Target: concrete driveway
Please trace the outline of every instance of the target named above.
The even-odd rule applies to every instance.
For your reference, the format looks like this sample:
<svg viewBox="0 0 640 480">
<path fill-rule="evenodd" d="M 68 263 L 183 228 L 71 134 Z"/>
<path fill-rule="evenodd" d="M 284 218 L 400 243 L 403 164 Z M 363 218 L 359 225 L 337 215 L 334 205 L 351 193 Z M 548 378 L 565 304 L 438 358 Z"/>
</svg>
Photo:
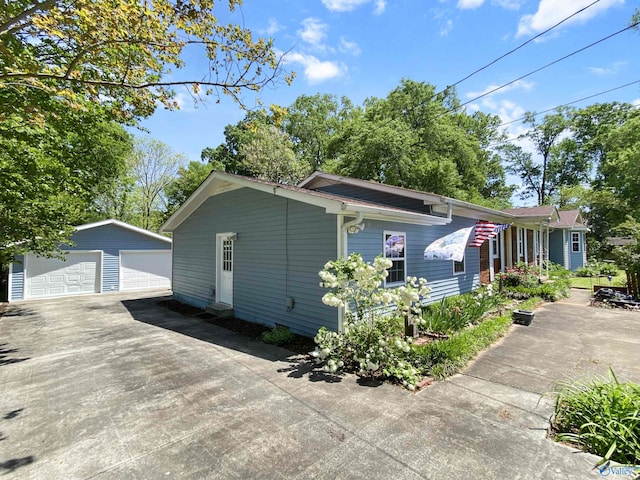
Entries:
<svg viewBox="0 0 640 480">
<path fill-rule="evenodd" d="M 356 377 L 327 378 L 284 350 L 250 341 L 225 330 L 159 307 L 162 291 L 151 298 L 120 294 L 14 303 L 0 320 L 0 473 L 2 478 L 67 479 L 248 478 L 339 478 L 448 479 L 475 478 L 570 479 L 600 477 L 593 466 L 597 458 L 554 443 L 544 438 L 552 404 L 540 394 L 550 390 L 555 379 L 578 377 L 591 372 L 605 373 L 610 363 L 621 377 L 640 381 L 640 314 L 588 308 L 585 296 L 543 307 L 530 327 L 513 326 L 508 336 L 476 360 L 466 372 L 414 394 L 390 385 L 361 385 Z"/>
</svg>

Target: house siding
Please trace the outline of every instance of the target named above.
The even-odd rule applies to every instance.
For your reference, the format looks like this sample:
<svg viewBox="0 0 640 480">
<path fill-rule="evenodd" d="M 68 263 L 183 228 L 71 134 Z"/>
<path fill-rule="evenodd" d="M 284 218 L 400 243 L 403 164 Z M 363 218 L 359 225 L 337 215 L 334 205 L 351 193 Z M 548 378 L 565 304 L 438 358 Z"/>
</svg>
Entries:
<svg viewBox="0 0 640 480">
<path fill-rule="evenodd" d="M 453 275 L 453 261 L 430 261 L 424 260 L 424 249 L 435 240 L 461 228 L 473 226 L 478 220 L 454 216 L 452 221 L 449 225 L 441 226 L 424 226 L 387 222 L 365 220 L 365 229 L 361 232 L 348 236 L 348 251 L 361 253 L 365 261 L 373 261 L 376 256 L 382 253 L 384 231 L 406 232 L 406 263 L 407 275 L 426 278 L 431 289 L 429 302 L 437 301 L 443 297 L 468 292 L 480 286 L 480 269 L 479 248 L 467 248 L 465 252 L 465 274 Z"/>
<path fill-rule="evenodd" d="M 316 190 L 333 194 L 345 196 L 354 199 L 358 199 L 387 205 L 393 207 L 411 210 L 427 214 L 431 214 L 431 207 L 424 204 L 424 201 L 417 199 L 399 196 L 386 192 L 382 192 L 356 186 L 341 184 L 334 184 L 313 189 Z"/>
<path fill-rule="evenodd" d="M 583 258 L 584 240 L 582 232 L 577 232 L 568 231 L 568 245 L 569 265 L 569 269 L 573 271 L 584 266 L 583 263 Z M 572 236 L 575 232 L 579 235 L 580 248 L 580 252 L 573 252 L 572 247 Z"/>
<path fill-rule="evenodd" d="M 337 309 L 324 305 L 321 300 L 326 290 L 320 287 L 318 273 L 327 261 L 337 257 L 337 217 L 325 213 L 323 209 L 250 189 L 244 188 L 209 198 L 174 231 L 173 270 L 173 288 L 176 299 L 204 308 L 215 301 L 216 263 L 216 234 L 230 232 L 237 234 L 233 252 L 234 266 L 233 300 L 234 316 L 239 319 L 270 325 L 280 324 L 288 326 L 295 333 L 313 336 L 322 325 L 334 330 L 338 327 Z M 286 310 L 287 297 L 293 297 L 295 304 L 292 310 Z"/>
<path fill-rule="evenodd" d="M 112 224 L 109 224 L 75 232 L 71 238 L 75 245 L 61 245 L 62 251 L 102 251 L 102 263 L 101 292 L 119 292 L 120 259 L 119 261 L 120 250 L 171 250 L 170 243 Z M 11 300 L 23 299 L 25 278 L 24 271 L 24 257 L 19 256 L 12 265 L 12 271 Z"/>
</svg>

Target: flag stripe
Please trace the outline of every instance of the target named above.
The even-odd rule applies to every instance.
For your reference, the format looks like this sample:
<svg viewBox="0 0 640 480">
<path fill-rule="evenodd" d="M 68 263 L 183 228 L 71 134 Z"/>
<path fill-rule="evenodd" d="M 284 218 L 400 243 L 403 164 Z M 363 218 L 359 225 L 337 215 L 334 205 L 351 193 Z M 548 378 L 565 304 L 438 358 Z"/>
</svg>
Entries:
<svg viewBox="0 0 640 480">
<path fill-rule="evenodd" d="M 469 246 L 478 248 L 488 239 L 492 238 L 499 233 L 505 230 L 511 225 L 507 224 L 496 224 L 489 222 L 483 221 L 479 221 L 475 226 L 475 233 L 474 240 L 470 242 Z"/>
</svg>

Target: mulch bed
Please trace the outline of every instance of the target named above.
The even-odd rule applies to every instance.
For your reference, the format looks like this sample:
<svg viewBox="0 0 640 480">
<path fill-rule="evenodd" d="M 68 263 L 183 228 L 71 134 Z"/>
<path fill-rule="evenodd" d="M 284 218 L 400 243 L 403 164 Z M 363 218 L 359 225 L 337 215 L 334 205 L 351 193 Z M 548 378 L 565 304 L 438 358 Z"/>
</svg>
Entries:
<svg viewBox="0 0 640 480">
<path fill-rule="evenodd" d="M 6 302 L 0 302 L 0 317 L 1 319 L 3 315 L 6 311 L 8 307 L 8 303 Z"/>
<path fill-rule="evenodd" d="M 176 312 L 180 313 L 185 316 L 195 316 L 209 323 L 226 329 L 255 340 L 261 340 L 261 336 L 264 332 L 271 331 L 270 327 L 263 325 L 234 318 L 219 318 L 199 308 L 184 304 L 175 300 L 165 300 L 158 303 L 159 305 Z M 294 334 L 292 341 L 281 347 L 298 354 L 307 354 L 314 349 L 316 345 L 312 338 Z"/>
</svg>

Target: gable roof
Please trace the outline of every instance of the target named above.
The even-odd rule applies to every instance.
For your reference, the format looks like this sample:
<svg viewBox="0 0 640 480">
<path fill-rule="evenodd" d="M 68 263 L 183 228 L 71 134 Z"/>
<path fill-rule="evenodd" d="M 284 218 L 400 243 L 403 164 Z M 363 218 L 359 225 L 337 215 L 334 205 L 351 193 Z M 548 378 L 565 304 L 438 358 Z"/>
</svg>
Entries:
<svg viewBox="0 0 640 480">
<path fill-rule="evenodd" d="M 352 216 L 363 214 L 364 218 L 385 220 L 424 225 L 443 225 L 449 223 L 450 219 L 385 205 L 351 198 L 294 186 L 279 184 L 274 182 L 217 171 L 213 171 L 181 206 L 161 227 L 160 232 L 172 232 L 210 197 L 242 188 L 248 188 L 281 197 L 324 208 L 327 213 L 339 215 Z"/>
<path fill-rule="evenodd" d="M 544 206 L 522 207 L 517 208 L 503 209 L 504 212 L 509 213 L 517 217 L 516 223 L 520 224 L 528 228 L 542 224 L 547 224 L 551 225 L 559 219 L 558 211 L 556 207 L 552 205 L 550 206 L 546 205 Z"/>
<path fill-rule="evenodd" d="M 571 210 L 558 211 L 559 216 L 559 220 L 557 222 L 550 224 L 554 228 L 558 228 L 578 230 L 588 230 L 588 228 L 585 224 L 582 218 L 581 213 L 579 209 L 575 209 Z"/>
<path fill-rule="evenodd" d="M 82 225 L 74 227 L 76 231 L 82 231 L 108 225 L 115 225 L 146 236 L 169 243 L 172 242 L 171 238 L 155 233 L 115 219 L 109 219 L 105 220 Z"/>
<path fill-rule="evenodd" d="M 330 185 L 341 184 L 354 186 L 407 198 L 422 200 L 424 204 L 432 206 L 434 212 L 447 214 L 450 206 L 456 214 L 467 217 L 493 221 L 510 222 L 516 217 L 512 214 L 437 194 L 365 180 L 316 171 L 299 183 L 298 187 L 312 190 Z"/>
</svg>

